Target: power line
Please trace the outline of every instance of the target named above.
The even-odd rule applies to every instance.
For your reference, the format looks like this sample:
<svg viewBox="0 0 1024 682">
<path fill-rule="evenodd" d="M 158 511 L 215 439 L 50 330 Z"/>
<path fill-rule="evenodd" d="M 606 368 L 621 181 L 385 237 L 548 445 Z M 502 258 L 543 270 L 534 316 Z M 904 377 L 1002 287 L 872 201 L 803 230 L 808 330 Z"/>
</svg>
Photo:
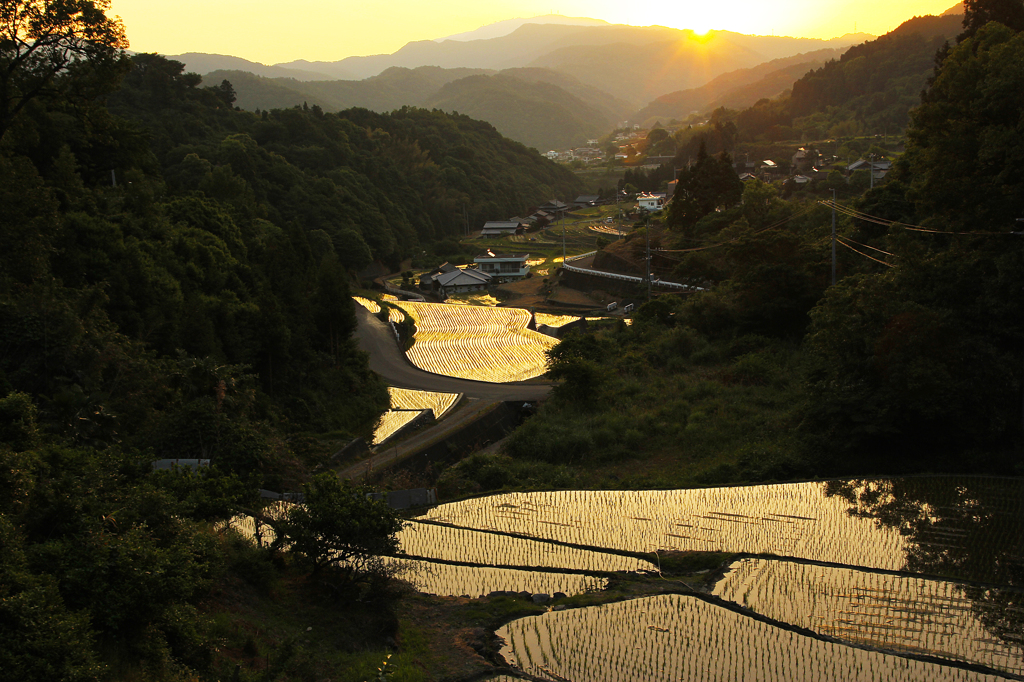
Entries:
<svg viewBox="0 0 1024 682">
<path fill-rule="evenodd" d="M 892 256 L 895 257 L 895 254 L 891 253 L 875 247 L 859 242 L 848 237 L 840 237 L 841 239 L 845 239 L 848 241 L 861 247 L 873 250 L 888 256 Z"/>
<path fill-rule="evenodd" d="M 869 255 L 858 250 L 846 242 L 844 238 L 838 236 L 837 243 L 868 259 L 889 267 L 895 267 L 895 266 L 884 261 Z"/>
<path fill-rule="evenodd" d="M 834 208 L 845 215 L 864 221 L 889 227 L 898 225 L 910 231 L 934 234 L 968 236 L 992 236 L 1014 234 L 1011 232 L 986 232 L 982 231 L 966 232 L 955 232 L 931 229 L 918 225 L 889 220 L 868 214 L 852 208 L 843 206 L 834 201 L 827 200 L 819 202 L 823 205 Z"/>
</svg>

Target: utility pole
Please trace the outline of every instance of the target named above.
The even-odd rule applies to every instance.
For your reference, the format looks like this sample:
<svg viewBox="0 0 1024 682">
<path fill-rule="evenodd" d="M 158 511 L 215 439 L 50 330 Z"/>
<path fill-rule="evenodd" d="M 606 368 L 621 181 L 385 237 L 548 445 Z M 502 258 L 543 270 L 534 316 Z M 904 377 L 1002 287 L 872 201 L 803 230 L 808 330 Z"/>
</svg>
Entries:
<svg viewBox="0 0 1024 682">
<path fill-rule="evenodd" d="M 565 218 L 564 213 L 561 218 L 562 224 L 562 229 L 563 263 L 563 267 L 565 264 L 566 252 L 565 237 L 566 239 L 565 230 Z"/>
<path fill-rule="evenodd" d="M 836 285 L 836 191 L 833 187 L 832 191 L 833 195 L 832 216 L 832 242 L 831 247 L 832 269 L 832 285 Z"/>
<path fill-rule="evenodd" d="M 646 258 L 647 290 L 648 288 L 647 299 L 650 302 L 652 294 L 651 273 L 651 265 L 650 242 L 649 234 L 650 226 L 650 218 L 648 215 L 645 222 L 646 250 Z"/>
<path fill-rule="evenodd" d="M 1021 419 L 1022 431 L 1024 431 L 1024 374 L 1022 374 L 1021 389 Z M 1017 218 L 1016 221 L 1018 225 L 1024 228 L 1024 218 Z M 1024 229 L 1014 232 L 1013 234 L 1024 237 Z"/>
</svg>

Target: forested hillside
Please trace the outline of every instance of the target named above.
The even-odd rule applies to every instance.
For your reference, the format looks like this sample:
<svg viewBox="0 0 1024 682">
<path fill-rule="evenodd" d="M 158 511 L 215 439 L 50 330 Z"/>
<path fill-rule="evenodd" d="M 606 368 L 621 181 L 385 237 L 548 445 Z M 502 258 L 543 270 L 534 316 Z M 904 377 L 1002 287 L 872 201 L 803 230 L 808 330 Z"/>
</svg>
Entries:
<svg viewBox="0 0 1024 682">
<path fill-rule="evenodd" d="M 695 112 L 702 112 L 723 106 L 734 109 L 749 107 L 762 98 L 773 98 L 792 87 L 793 82 L 809 71 L 824 65 L 825 61 L 839 56 L 841 51 L 828 49 L 775 60 L 751 68 L 741 69 L 721 75 L 700 87 L 666 94 L 656 99 L 630 118 L 641 124 L 655 119 L 668 120 L 674 118 L 684 121 Z"/>
<path fill-rule="evenodd" d="M 195 608 L 225 568 L 230 552 L 204 522 L 255 504 L 258 489 L 295 490 L 353 436 L 369 434 L 389 397 L 350 337 L 356 323 L 349 290 L 354 274 L 376 259 L 391 267 L 440 238 L 461 234 L 466 214 L 473 223 L 521 212 L 526 206 L 577 193 L 578 181 L 568 172 L 470 117 L 406 108 L 387 115 L 357 109 L 331 115 L 314 106 L 253 113 L 236 110 L 230 82 L 205 87 L 179 63 L 152 55 L 124 56 L 121 26 L 98 13 L 57 19 L 46 49 L 18 52 L 30 43 L 0 42 L 4 84 L 0 96 L 0 668 L 18 680 L 194 679 L 189 670 L 209 671 L 213 647 Z M 164 458 L 210 460 L 203 472 L 152 473 L 151 462 Z"/>
<path fill-rule="evenodd" d="M 358 107 L 386 113 L 407 106 L 434 108 L 463 114 L 490 123 L 504 136 L 543 151 L 577 146 L 604 133 L 629 114 L 630 106 L 605 92 L 566 75 L 548 69 L 528 68 L 511 69 L 498 73 L 481 69 L 425 67 L 413 69 L 393 67 L 376 76 L 360 81 L 328 81 L 302 82 L 289 78 L 264 78 L 242 71 L 216 71 L 205 75 L 204 81 L 213 85 L 229 79 L 236 92 L 236 106 L 249 111 L 271 108 L 286 108 L 303 104 L 329 111 Z"/>
<path fill-rule="evenodd" d="M 702 138 L 711 154 L 734 150 L 739 143 L 769 144 L 782 141 L 806 141 L 867 135 L 898 134 L 907 127 L 911 110 L 920 102 L 920 94 L 934 74 L 936 55 L 946 42 L 954 40 L 962 30 L 963 15 L 915 17 L 883 37 L 849 48 L 842 56 L 806 73 L 792 84 L 792 89 L 773 99 L 766 97 L 746 108 L 728 109 L 721 100 L 706 124 L 685 129 L 676 133 L 677 148 L 681 163 L 696 154 Z M 667 104 L 653 102 L 646 111 L 661 110 Z M 688 101 L 689 93 L 677 93 L 681 101 Z"/>
</svg>

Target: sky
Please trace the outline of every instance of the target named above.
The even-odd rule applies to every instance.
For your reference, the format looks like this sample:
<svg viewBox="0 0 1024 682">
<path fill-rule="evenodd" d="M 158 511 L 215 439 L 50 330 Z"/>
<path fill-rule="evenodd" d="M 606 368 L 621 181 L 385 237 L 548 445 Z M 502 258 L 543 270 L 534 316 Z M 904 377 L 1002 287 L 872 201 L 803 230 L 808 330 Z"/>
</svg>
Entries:
<svg viewBox="0 0 1024 682">
<path fill-rule="evenodd" d="M 655 25 L 704 31 L 714 29 L 764 35 L 783 35 L 825 39 L 859 31 L 880 36 L 914 15 L 939 14 L 956 4 L 956 0 L 723 0 L 682 0 L 648 3 L 638 6 L 619 0 L 399 0 L 385 2 L 340 0 L 111 0 L 110 14 L 123 18 L 132 51 L 170 54 L 201 52 L 232 55 L 267 65 L 301 59 L 312 61 L 336 61 L 349 56 L 392 53 L 410 41 L 430 40 L 467 31 L 502 20 L 553 13 L 640 26 Z"/>
</svg>

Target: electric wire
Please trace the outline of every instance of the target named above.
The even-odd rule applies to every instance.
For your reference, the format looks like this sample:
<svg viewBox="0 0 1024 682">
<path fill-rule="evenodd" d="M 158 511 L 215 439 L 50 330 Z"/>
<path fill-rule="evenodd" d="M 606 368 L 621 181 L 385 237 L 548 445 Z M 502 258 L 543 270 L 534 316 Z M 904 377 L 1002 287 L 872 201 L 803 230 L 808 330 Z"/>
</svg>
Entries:
<svg viewBox="0 0 1024 682">
<path fill-rule="evenodd" d="M 985 231 L 963 232 L 955 232 L 931 229 L 918 225 L 889 220 L 868 214 L 852 208 L 841 205 L 831 200 L 824 200 L 819 203 L 846 215 L 863 221 L 886 226 L 899 225 L 907 230 L 925 233 L 948 235 L 969 236 L 994 236 L 1012 234 L 1012 232 L 995 232 Z"/>
<path fill-rule="evenodd" d="M 888 267 L 895 267 L 895 266 L 882 260 L 876 258 L 868 254 L 861 252 L 849 244 L 841 237 L 837 237 L 837 243 L 864 257 Z"/>
</svg>

